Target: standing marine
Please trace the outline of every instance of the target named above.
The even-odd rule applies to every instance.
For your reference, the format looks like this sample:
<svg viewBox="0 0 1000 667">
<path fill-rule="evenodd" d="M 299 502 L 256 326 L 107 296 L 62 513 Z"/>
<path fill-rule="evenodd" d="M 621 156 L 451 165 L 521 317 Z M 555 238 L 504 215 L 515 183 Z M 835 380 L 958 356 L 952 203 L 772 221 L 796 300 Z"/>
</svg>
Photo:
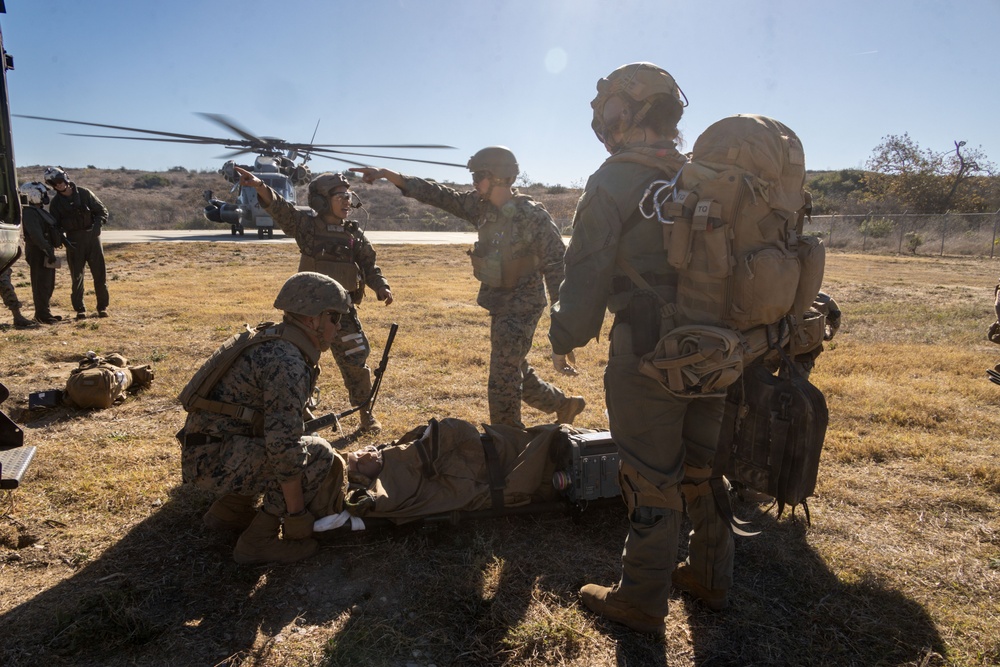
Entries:
<svg viewBox="0 0 1000 667">
<path fill-rule="evenodd" d="M 566 276 L 553 309 L 549 334 L 555 367 L 565 372 L 572 369 L 570 354 L 599 335 L 606 309 L 614 315 L 605 384 L 611 434 L 621 453 L 619 479 L 628 510 L 629 528 L 622 554 L 620 580 L 612 586 L 586 584 L 580 591 L 582 602 L 596 613 L 641 632 L 663 635 L 671 585 L 696 597 L 712 609 L 725 608 L 732 580 L 734 545 L 729 523 L 717 510 L 709 484 L 726 398 L 688 398 L 670 394 L 659 382 L 639 372 L 639 357 L 652 350 L 671 324 L 661 320 L 660 302 L 676 303 L 678 275 L 667 262 L 659 221 L 642 216 L 638 205 L 651 181 L 673 178 L 687 161 L 675 146 L 679 136 L 677 126 L 687 102 L 672 76 L 657 65 L 641 62 L 622 66 L 597 82 L 592 128 L 611 155 L 589 179 L 576 211 L 572 236 L 566 255 Z M 688 559 L 675 569 L 680 528 L 685 510 L 692 524 Z M 626 262 L 644 279 L 652 293 L 636 285 L 621 267 Z"/>
<path fill-rule="evenodd" d="M 314 271 L 330 276 L 346 289 L 352 299 L 349 311 L 342 322 L 340 336 L 329 346 L 346 385 L 352 407 L 365 404 L 372 392 L 372 373 L 367 361 L 370 354 L 370 345 L 357 314 L 357 307 L 364 297 L 366 285 L 374 291 L 378 300 L 390 305 L 394 300 L 389 284 L 376 262 L 376 252 L 356 222 L 348 219 L 351 211 L 352 195 L 349 182 L 342 173 L 323 173 L 314 178 L 308 186 L 309 209 L 300 209 L 276 193 L 260 179 L 249 171 L 236 167 L 241 186 L 255 188 L 259 202 L 286 234 L 294 238 L 301 253 L 299 271 Z M 361 431 L 375 433 L 382 429 L 369 404 L 359 411 Z"/>
<path fill-rule="evenodd" d="M 312 536 L 315 518 L 325 516 L 340 494 L 345 465 L 326 440 L 302 432 L 319 372 L 318 362 L 322 351 L 338 336 L 340 320 L 350 312 L 349 296 L 335 280 L 319 273 L 301 272 L 289 277 L 278 293 L 273 306 L 283 312 L 282 323 L 266 323 L 226 341 L 198 371 L 181 394 L 181 402 L 189 412 L 183 430 L 177 435 L 181 443 L 182 481 L 219 496 L 202 519 L 210 529 L 242 531 L 233 554 L 237 563 L 293 562 L 314 554 L 319 548 Z M 256 499 L 263 494 L 261 510 L 255 511 Z"/>
<path fill-rule="evenodd" d="M 97 304 L 98 317 L 108 317 L 109 295 L 107 284 L 105 256 L 100 238 L 102 226 L 107 222 L 109 215 L 108 209 L 90 190 L 76 185 L 62 168 L 48 166 L 44 172 L 44 182 L 56 191 L 56 196 L 52 199 L 49 210 L 65 240 L 67 259 L 71 276 L 71 303 L 76 313 L 76 320 L 86 319 L 87 315 L 84 299 L 84 269 L 88 266 L 92 277 Z"/>
<path fill-rule="evenodd" d="M 488 385 L 490 423 L 522 428 L 521 401 L 545 413 L 555 413 L 558 423 L 571 423 L 585 408 L 584 397 L 567 395 L 557 387 L 541 379 L 527 361 L 537 324 L 547 304 L 546 289 L 552 304 L 556 301 L 563 276 L 564 242 L 550 215 L 542 205 L 512 187 L 520 169 L 514 154 L 504 146 L 490 146 L 479 151 L 468 160 L 467 168 L 472 172 L 473 190 L 462 192 L 438 183 L 384 169 L 356 168 L 368 184 L 383 178 L 389 180 L 406 196 L 441 209 L 471 223 L 478 231 L 478 240 L 470 253 L 475 277 L 481 281 L 477 302 L 491 314 L 491 349 Z"/>
<path fill-rule="evenodd" d="M 49 193 L 45 184 L 37 181 L 22 184 L 19 191 L 26 205 L 22 210 L 22 226 L 25 242 L 25 255 L 30 271 L 30 279 L 34 304 L 34 316 L 37 321 L 44 324 L 53 324 L 62 320 L 61 316 L 52 314 L 50 304 L 55 285 L 57 260 L 55 249 L 62 245 L 62 239 L 57 229 L 55 218 L 42 207 L 49 202 Z"/>
</svg>

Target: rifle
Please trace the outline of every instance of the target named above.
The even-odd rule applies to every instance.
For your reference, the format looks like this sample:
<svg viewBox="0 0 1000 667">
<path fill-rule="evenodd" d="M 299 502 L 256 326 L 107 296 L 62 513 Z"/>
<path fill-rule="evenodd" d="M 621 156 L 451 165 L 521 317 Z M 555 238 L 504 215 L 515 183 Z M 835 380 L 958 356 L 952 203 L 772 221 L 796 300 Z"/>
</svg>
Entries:
<svg viewBox="0 0 1000 667">
<path fill-rule="evenodd" d="M 340 419 L 363 409 L 373 406 L 380 388 L 384 373 L 388 364 L 389 356 L 398 327 L 398 323 L 392 323 L 389 332 L 378 367 L 373 372 L 375 377 L 370 394 L 363 403 L 341 413 L 331 413 L 303 422 L 303 433 L 311 433 L 330 426 L 338 428 Z"/>
</svg>

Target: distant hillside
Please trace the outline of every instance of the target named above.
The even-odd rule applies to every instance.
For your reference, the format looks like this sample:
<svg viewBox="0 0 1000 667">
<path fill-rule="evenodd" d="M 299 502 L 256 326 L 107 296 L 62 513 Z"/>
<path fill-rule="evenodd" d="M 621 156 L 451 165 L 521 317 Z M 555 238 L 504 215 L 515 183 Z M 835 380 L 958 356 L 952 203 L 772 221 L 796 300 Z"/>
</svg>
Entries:
<svg viewBox="0 0 1000 667">
<path fill-rule="evenodd" d="M 180 167 L 163 172 L 117 169 L 78 168 L 66 167 L 71 179 L 78 184 L 93 191 L 111 211 L 111 217 L 108 227 L 114 229 L 213 229 L 223 227 L 204 218 L 204 190 L 212 190 L 215 197 L 229 201 L 235 200 L 229 193 L 231 185 L 217 172 L 188 171 Z M 436 209 L 402 196 L 396 188 L 385 181 L 368 186 L 357 178 L 352 186 L 364 203 L 364 208 L 357 211 L 354 216 L 369 230 L 410 230 L 425 229 L 466 231 L 472 229 L 467 223 Z M 544 204 L 560 227 L 568 231 L 576 204 L 581 193 L 579 189 L 533 185 L 520 190 Z M 44 166 L 18 167 L 20 181 L 41 180 Z M 306 202 L 306 187 L 301 187 L 298 192 L 299 204 Z M 459 190 L 472 188 L 470 184 L 457 184 Z"/>
</svg>

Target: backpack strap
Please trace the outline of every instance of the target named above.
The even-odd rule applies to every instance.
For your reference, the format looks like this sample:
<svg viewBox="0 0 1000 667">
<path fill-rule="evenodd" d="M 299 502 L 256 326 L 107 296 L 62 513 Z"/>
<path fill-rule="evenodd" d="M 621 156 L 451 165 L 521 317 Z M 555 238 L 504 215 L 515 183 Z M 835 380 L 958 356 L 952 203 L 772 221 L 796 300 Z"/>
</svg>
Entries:
<svg viewBox="0 0 1000 667">
<path fill-rule="evenodd" d="M 487 475 L 490 489 L 491 505 L 493 509 L 501 509 L 505 506 L 503 493 L 505 486 L 504 476 L 502 472 L 498 453 L 488 425 L 483 424 L 484 433 L 481 437 L 485 460 Z"/>
</svg>

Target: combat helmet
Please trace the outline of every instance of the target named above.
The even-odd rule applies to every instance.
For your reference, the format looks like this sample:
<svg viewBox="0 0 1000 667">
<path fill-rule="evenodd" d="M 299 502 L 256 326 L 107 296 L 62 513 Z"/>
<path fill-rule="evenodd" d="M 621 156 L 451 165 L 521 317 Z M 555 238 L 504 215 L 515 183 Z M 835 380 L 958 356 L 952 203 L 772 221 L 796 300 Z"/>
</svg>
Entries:
<svg viewBox="0 0 1000 667">
<path fill-rule="evenodd" d="M 665 94 L 675 98 L 682 107 L 689 105 L 687 99 L 672 76 L 665 70 L 650 62 L 635 62 L 620 67 L 597 82 L 597 94 L 591 103 L 593 111 L 592 127 L 599 140 L 604 141 L 606 130 L 603 117 L 604 107 L 608 99 L 616 95 L 623 95 L 637 102 L 645 103 L 632 120 L 633 126 L 639 125 L 652 106 L 655 96 Z"/>
<path fill-rule="evenodd" d="M 66 172 L 59 167 L 49 166 L 43 171 L 43 177 L 46 184 L 54 187 L 56 183 L 63 182 L 67 183 L 71 182 Z"/>
<path fill-rule="evenodd" d="M 49 196 L 47 187 L 44 183 L 36 181 L 23 183 L 18 190 L 28 205 L 44 205 L 49 203 Z"/>
<path fill-rule="evenodd" d="M 324 312 L 333 311 L 345 314 L 349 312 L 351 303 L 349 295 L 340 284 L 328 276 L 313 272 L 299 272 L 290 277 L 282 286 L 273 304 L 279 310 L 305 316 L 318 316 Z"/>
<path fill-rule="evenodd" d="M 470 158 L 466 167 L 472 172 L 488 172 L 494 176 L 512 181 L 519 175 L 519 166 L 515 157 L 511 150 L 504 146 L 491 146 L 481 149 Z"/>
<path fill-rule="evenodd" d="M 318 175 L 310 182 L 308 188 L 309 206 L 318 213 L 323 214 L 329 210 L 329 197 L 334 191 L 338 187 L 350 188 L 350 183 L 344 174 L 340 173 L 325 172 Z"/>
</svg>

